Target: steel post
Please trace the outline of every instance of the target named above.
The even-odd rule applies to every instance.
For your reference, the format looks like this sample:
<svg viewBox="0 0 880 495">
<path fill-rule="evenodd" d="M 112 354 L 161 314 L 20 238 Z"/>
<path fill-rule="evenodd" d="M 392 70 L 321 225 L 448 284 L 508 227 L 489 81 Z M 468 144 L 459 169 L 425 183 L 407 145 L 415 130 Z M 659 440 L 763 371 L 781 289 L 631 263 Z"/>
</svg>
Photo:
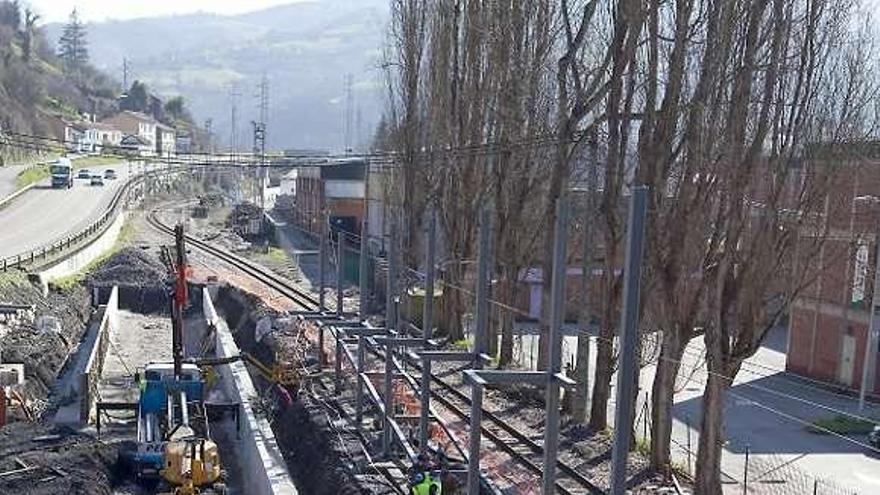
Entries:
<svg viewBox="0 0 880 495">
<path fill-rule="evenodd" d="M 489 276 L 491 264 L 491 211 L 487 204 L 481 208 L 479 215 L 479 238 L 478 267 L 476 293 L 474 345 L 475 355 L 488 354 L 489 346 L 487 330 L 488 320 L 488 306 Z M 481 360 L 475 359 L 474 367 L 478 370 L 482 368 Z"/>
<path fill-rule="evenodd" d="M 430 340 L 433 336 L 433 314 L 436 244 L 436 217 L 433 209 L 429 208 L 427 218 L 426 235 L 427 239 L 425 267 L 426 272 L 425 287 L 425 294 L 422 325 L 423 339 L 423 349 L 428 349 Z M 431 359 L 422 359 L 421 394 L 419 433 L 420 446 L 423 450 L 427 447 L 429 414 L 430 405 Z"/>
<path fill-rule="evenodd" d="M 339 395 L 341 392 L 342 359 L 343 349 L 343 332 L 337 328 L 335 341 L 336 345 L 335 350 L 335 358 L 334 367 L 335 371 L 334 380 L 334 389 L 335 395 Z"/>
<path fill-rule="evenodd" d="M 467 494 L 480 494 L 480 461 L 481 427 L 482 414 L 483 386 L 478 384 L 471 384 L 471 398 L 472 408 L 470 420 L 469 449 L 469 455 L 467 461 L 468 465 Z"/>
<path fill-rule="evenodd" d="M 610 495 L 624 495 L 626 491 L 626 468 L 631 436 L 633 389 L 637 370 L 636 353 L 638 330 L 641 266 L 642 262 L 647 193 L 646 186 L 636 186 L 632 191 L 629 212 L 626 251 L 622 308 L 620 328 L 620 350 L 618 354 L 618 369 L 616 397 L 614 441 L 612 451 L 612 467 Z"/>
<path fill-rule="evenodd" d="M 394 233 L 395 224 L 391 224 L 391 238 L 389 242 L 387 257 L 387 272 L 386 295 L 386 328 L 391 329 L 396 329 L 396 323 L 395 302 L 397 297 L 398 273 L 398 252 L 397 238 Z"/>
<path fill-rule="evenodd" d="M 557 199 L 553 260 L 553 267 L 551 293 L 551 316 L 549 334 L 550 342 L 548 367 L 546 371 L 547 381 L 545 392 L 546 418 L 544 436 L 544 469 L 542 481 L 542 494 L 547 495 L 555 495 L 556 463 L 558 452 L 559 420 L 559 403 L 560 399 L 559 384 L 553 376 L 561 371 L 562 337 L 562 324 L 564 313 L 567 237 L 569 225 L 569 207 L 568 198 L 564 196 Z"/>
<path fill-rule="evenodd" d="M 320 223 L 318 231 L 319 241 L 319 271 L 318 275 L 319 281 L 319 312 L 323 313 L 326 308 L 325 294 L 326 276 L 325 270 L 327 253 L 326 254 L 327 246 L 326 239 L 327 235 L 326 228 L 326 223 L 325 210 L 322 206 L 320 217 Z"/>
<path fill-rule="evenodd" d="M 367 271 L 368 271 L 368 248 L 367 221 L 364 220 L 360 238 L 359 267 L 359 308 L 358 306 L 359 318 L 362 321 L 366 321 L 368 312 L 367 303 L 368 286 L 369 286 Z"/>
<path fill-rule="evenodd" d="M 361 321 L 366 321 L 368 312 L 368 301 L 367 297 L 369 288 L 369 280 L 367 277 L 368 266 L 369 232 L 369 217 L 370 165 L 369 160 L 365 166 L 364 181 L 364 194 L 363 213 L 360 237 L 359 281 L 359 317 Z"/>
<path fill-rule="evenodd" d="M 358 431 L 360 432 L 362 427 L 363 411 L 363 389 L 364 385 L 363 380 L 365 352 L 364 349 L 364 336 L 358 336 L 357 349 L 357 384 L 355 393 L 356 409 L 356 426 Z"/>
<path fill-rule="evenodd" d="M 336 314 L 341 318 L 343 314 L 343 290 L 345 247 L 346 238 L 344 233 L 340 230 L 337 234 L 337 261 L 336 288 Z"/>
<path fill-rule="evenodd" d="M 385 345 L 385 349 L 384 396 L 384 404 L 382 450 L 383 454 L 387 459 L 391 454 L 392 434 L 393 436 L 391 421 L 394 414 L 393 379 L 394 365 L 393 367 L 394 351 L 394 344 L 393 339 L 388 339 Z"/>
</svg>

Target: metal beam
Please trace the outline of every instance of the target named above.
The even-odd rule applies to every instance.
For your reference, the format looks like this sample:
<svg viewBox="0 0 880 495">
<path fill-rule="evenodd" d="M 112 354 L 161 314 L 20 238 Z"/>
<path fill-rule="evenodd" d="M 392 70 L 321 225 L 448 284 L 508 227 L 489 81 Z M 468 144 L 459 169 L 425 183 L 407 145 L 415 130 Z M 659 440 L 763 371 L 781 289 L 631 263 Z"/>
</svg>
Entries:
<svg viewBox="0 0 880 495">
<path fill-rule="evenodd" d="M 624 495 L 626 491 L 626 467 L 630 444 L 632 418 L 633 390 L 638 363 L 636 361 L 640 297 L 640 284 L 646 210 L 647 189 L 644 185 L 633 188 L 630 206 L 626 250 L 626 262 L 620 330 L 620 350 L 618 354 L 618 368 L 616 400 L 614 441 L 612 451 L 611 495 Z"/>
<path fill-rule="evenodd" d="M 566 270 L 567 266 L 566 251 L 568 236 L 570 207 L 567 196 L 562 196 L 557 200 L 554 242 L 552 283 L 551 290 L 551 313 L 549 335 L 549 360 L 546 372 L 551 377 L 561 371 L 562 338 L 561 329 L 564 311 Z M 544 470 L 542 480 L 542 494 L 547 495 L 555 495 L 556 469 L 556 461 L 558 454 L 559 416 L 559 402 L 560 396 L 558 383 L 548 379 L 545 395 L 546 417 L 544 436 Z"/>
<path fill-rule="evenodd" d="M 478 266 L 476 292 L 476 306 L 474 344 L 475 354 L 487 354 L 489 350 L 488 334 L 487 330 L 488 322 L 488 297 L 491 260 L 491 233 L 492 229 L 491 218 L 491 211 L 488 205 L 483 205 L 479 214 L 479 239 Z M 482 368 L 482 363 L 474 362 L 475 368 Z"/>
<path fill-rule="evenodd" d="M 423 348 L 427 348 L 433 336 L 433 312 L 436 245 L 436 218 L 433 208 L 429 207 L 426 230 L 427 238 L 425 268 L 426 272 L 425 291 L 422 326 Z M 428 423 L 430 404 L 430 389 L 432 369 L 431 359 L 422 359 L 422 368 L 420 398 L 420 414 L 419 433 L 420 449 L 426 449 L 428 441 Z"/>
</svg>

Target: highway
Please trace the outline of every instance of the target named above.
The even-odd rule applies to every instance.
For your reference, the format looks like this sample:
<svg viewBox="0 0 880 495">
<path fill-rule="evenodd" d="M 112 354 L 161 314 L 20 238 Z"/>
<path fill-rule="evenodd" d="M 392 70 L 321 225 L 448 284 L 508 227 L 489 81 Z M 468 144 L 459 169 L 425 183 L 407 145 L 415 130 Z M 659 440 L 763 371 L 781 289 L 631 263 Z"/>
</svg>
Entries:
<svg viewBox="0 0 880 495">
<path fill-rule="evenodd" d="M 103 165 L 89 170 L 96 173 L 112 167 L 118 173 L 117 180 L 106 180 L 104 186 L 90 186 L 87 179 L 75 179 L 74 187 L 70 189 L 51 189 L 48 178 L 0 210 L 0 259 L 23 253 L 81 229 L 98 216 L 110 202 L 114 194 L 125 182 L 129 175 L 129 166 L 123 162 L 111 165 Z M 137 171 L 139 167 L 132 165 L 132 172 Z"/>
</svg>

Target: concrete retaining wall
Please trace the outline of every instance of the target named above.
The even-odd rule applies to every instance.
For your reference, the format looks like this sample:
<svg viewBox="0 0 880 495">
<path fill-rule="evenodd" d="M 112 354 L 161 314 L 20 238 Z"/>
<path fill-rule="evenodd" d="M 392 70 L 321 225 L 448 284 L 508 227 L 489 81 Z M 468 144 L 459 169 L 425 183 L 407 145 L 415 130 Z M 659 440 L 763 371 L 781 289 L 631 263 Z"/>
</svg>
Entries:
<svg viewBox="0 0 880 495">
<path fill-rule="evenodd" d="M 91 263 L 114 246 L 118 238 L 126 219 L 125 211 L 120 211 L 105 232 L 88 245 L 63 260 L 40 271 L 40 278 L 45 282 L 66 277 L 80 272 Z"/>
<path fill-rule="evenodd" d="M 81 402 L 80 419 L 81 423 L 89 423 L 95 416 L 98 397 L 98 389 L 111 332 L 118 328 L 118 289 L 114 287 L 106 304 L 98 307 L 103 312 L 94 345 L 89 353 L 89 357 L 84 370 L 79 377 Z"/>
<path fill-rule="evenodd" d="M 259 395 L 243 362 L 238 361 L 218 368 L 222 383 L 232 399 L 241 402 L 241 450 L 237 453 L 244 472 L 248 474 L 248 493 L 258 495 L 299 495 L 291 478 L 286 464 L 269 423 L 264 417 L 257 417 L 251 402 Z M 216 330 L 216 348 L 218 357 L 229 357 L 239 355 L 240 351 L 225 321 L 218 316 L 211 298 L 210 289 L 206 288 L 202 291 L 203 297 L 203 311 L 209 326 L 213 325 Z"/>
</svg>

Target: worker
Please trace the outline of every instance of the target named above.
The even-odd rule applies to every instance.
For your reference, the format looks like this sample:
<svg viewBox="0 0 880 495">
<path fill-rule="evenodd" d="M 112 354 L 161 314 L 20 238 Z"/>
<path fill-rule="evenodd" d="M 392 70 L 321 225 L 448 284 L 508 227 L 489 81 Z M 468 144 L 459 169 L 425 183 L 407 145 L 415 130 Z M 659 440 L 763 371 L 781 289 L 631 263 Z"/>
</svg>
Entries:
<svg viewBox="0 0 880 495">
<path fill-rule="evenodd" d="M 429 471 L 415 473 L 411 478 L 410 483 L 411 488 L 410 495 L 441 495 L 442 491 L 442 486 L 440 481 L 438 478 L 434 478 Z"/>
<path fill-rule="evenodd" d="M 419 453 L 410 470 L 410 479 L 411 495 L 440 495 L 442 490 L 442 484 L 441 480 L 442 474 L 439 468 L 436 456 L 432 456 L 432 451 L 428 449 Z M 436 476 L 431 474 L 436 472 Z"/>
</svg>

